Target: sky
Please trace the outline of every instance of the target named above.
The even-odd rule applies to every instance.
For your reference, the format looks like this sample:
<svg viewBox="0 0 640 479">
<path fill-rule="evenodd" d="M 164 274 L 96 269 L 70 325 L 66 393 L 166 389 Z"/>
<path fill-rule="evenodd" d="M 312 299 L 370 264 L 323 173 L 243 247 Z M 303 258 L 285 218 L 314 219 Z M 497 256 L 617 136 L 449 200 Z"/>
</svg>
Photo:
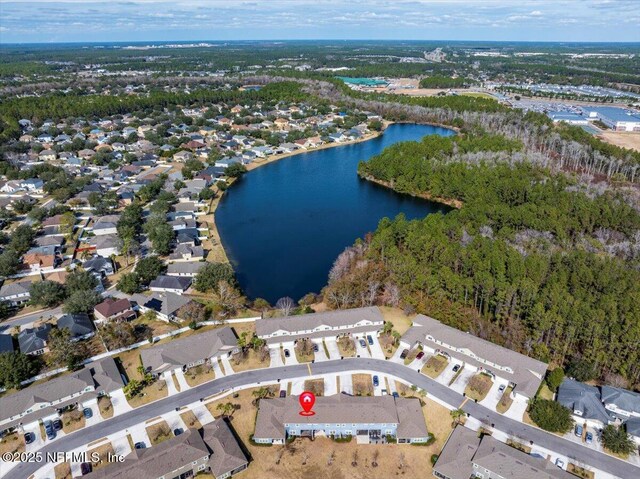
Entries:
<svg viewBox="0 0 640 479">
<path fill-rule="evenodd" d="M 451 40 L 640 42 L 640 0 L 245 0 L 69 0 L 65 1 L 37 0 L 0 0 L 0 43 L 99 42 L 218 40 L 355 39 Z"/>
</svg>

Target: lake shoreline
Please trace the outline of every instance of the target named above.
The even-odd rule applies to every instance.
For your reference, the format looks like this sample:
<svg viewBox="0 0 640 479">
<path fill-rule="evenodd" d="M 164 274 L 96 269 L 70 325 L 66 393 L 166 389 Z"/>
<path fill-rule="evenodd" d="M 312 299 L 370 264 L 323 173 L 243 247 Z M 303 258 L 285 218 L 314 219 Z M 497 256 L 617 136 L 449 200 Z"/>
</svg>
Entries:
<svg viewBox="0 0 640 479">
<path fill-rule="evenodd" d="M 400 192 L 396 190 L 391 182 L 378 179 L 370 175 L 358 175 L 363 180 L 371 182 L 389 189 L 397 193 L 419 198 L 433 202 L 440 203 L 455 209 L 461 209 L 463 205 L 463 201 L 434 196 L 429 193 L 419 193 L 421 194 L 406 192 Z"/>
</svg>

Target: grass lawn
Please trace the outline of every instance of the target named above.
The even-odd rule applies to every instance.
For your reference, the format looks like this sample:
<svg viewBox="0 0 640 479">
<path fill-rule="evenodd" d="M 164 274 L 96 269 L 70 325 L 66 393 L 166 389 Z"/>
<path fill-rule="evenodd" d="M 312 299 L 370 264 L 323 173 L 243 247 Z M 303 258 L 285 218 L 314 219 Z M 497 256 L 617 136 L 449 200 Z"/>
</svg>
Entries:
<svg viewBox="0 0 640 479">
<path fill-rule="evenodd" d="M 346 357 L 354 357 L 356 353 L 355 343 L 353 339 L 345 336 L 343 336 L 337 340 L 338 349 L 339 349 L 341 356 Z"/>
<path fill-rule="evenodd" d="M 313 393 L 317 396 L 324 396 L 324 379 L 315 379 L 313 380 L 305 380 L 304 387 L 305 391 L 309 391 Z"/>
<path fill-rule="evenodd" d="M 146 428 L 147 433 L 150 439 L 152 445 L 156 445 L 164 441 L 173 437 L 173 434 L 169 426 L 165 420 L 160 422 Z"/>
<path fill-rule="evenodd" d="M 199 429 L 203 426 L 201 424 L 195 415 L 191 410 L 187 409 L 187 410 L 179 414 L 185 424 L 189 428 L 194 428 Z"/>
<path fill-rule="evenodd" d="M 17 433 L 19 432 L 14 431 L 0 439 L 0 454 L 7 452 L 16 453 L 25 452 L 25 444 L 24 435 Z"/>
<path fill-rule="evenodd" d="M 373 396 L 374 390 L 372 380 L 372 376 L 368 374 L 353 374 L 352 377 L 353 390 L 353 394 L 359 396 Z"/>
<path fill-rule="evenodd" d="M 511 397 L 511 393 L 513 389 L 511 386 L 507 387 L 502 396 L 496 407 L 496 411 L 503 414 L 510 408 L 513 401 Z"/>
<path fill-rule="evenodd" d="M 71 468 L 69 462 L 64 462 L 57 464 L 54 468 L 55 479 L 72 479 Z"/>
<path fill-rule="evenodd" d="M 255 322 L 244 322 L 242 323 L 234 323 L 232 327 L 237 336 L 240 337 L 242 333 L 247 332 L 247 338 L 251 338 L 255 332 Z M 257 314 L 253 314 L 253 316 L 261 316 L 258 312 Z"/>
<path fill-rule="evenodd" d="M 421 352 L 421 348 L 418 347 L 411 350 L 407 356 L 404 360 L 404 364 L 406 365 L 410 364 L 413 360 L 415 360 L 419 352 Z"/>
<path fill-rule="evenodd" d="M 184 374 L 187 384 L 192 387 L 196 386 L 203 383 L 215 379 L 215 374 L 211 365 L 208 361 L 207 363 L 189 368 Z"/>
<path fill-rule="evenodd" d="M 109 454 L 113 454 L 115 453 L 112 443 L 108 442 L 105 444 L 95 448 L 88 451 L 88 455 L 90 458 L 93 453 L 99 453 L 99 459 L 95 462 L 92 461 L 91 463 L 94 470 L 105 466 L 109 464 L 108 457 Z"/>
<path fill-rule="evenodd" d="M 491 99 L 495 100 L 495 97 L 487 93 L 481 92 L 468 92 L 458 91 L 457 93 L 460 95 L 481 98 Z"/>
<path fill-rule="evenodd" d="M 263 353 L 250 349 L 243 355 L 239 353 L 232 356 L 231 361 L 230 361 L 235 372 L 238 372 L 253 369 L 265 368 L 269 366 L 270 360 L 268 349 Z"/>
<path fill-rule="evenodd" d="M 426 375 L 434 379 L 438 377 L 445 369 L 449 362 L 447 359 L 440 355 L 436 355 L 429 358 L 425 364 L 421 372 Z"/>
<path fill-rule="evenodd" d="M 411 327 L 412 320 L 415 315 L 409 316 L 405 315 L 403 311 L 399 308 L 394 308 L 382 306 L 380 309 L 382 313 L 384 320 L 393 323 L 393 329 L 402 335 Z"/>
<path fill-rule="evenodd" d="M 77 409 L 72 409 L 74 410 L 67 411 L 61 414 L 61 418 L 63 425 L 63 430 L 66 434 L 84 427 L 85 425 L 85 419 L 83 414 L 81 410 Z"/>
<path fill-rule="evenodd" d="M 541 399 L 553 400 L 554 393 L 553 395 L 553 393 L 549 388 L 546 383 L 543 382 L 538 392 L 538 397 L 543 398 Z"/>
<path fill-rule="evenodd" d="M 395 340 L 391 334 L 383 334 L 378 335 L 378 340 L 384 353 L 386 358 L 391 358 L 396 351 L 399 345 Z"/>
<path fill-rule="evenodd" d="M 480 401 L 484 399 L 493 385 L 493 381 L 488 375 L 484 374 L 477 374 L 470 379 L 465 389 L 465 395 L 471 399 L 476 401 Z"/>
<path fill-rule="evenodd" d="M 296 357 L 299 363 L 311 362 L 315 357 L 313 350 L 313 345 L 311 341 L 307 339 L 303 339 L 298 341 L 294 349 Z"/>
<path fill-rule="evenodd" d="M 592 479 L 596 476 L 595 475 L 593 471 L 589 471 L 579 466 L 569 463 L 567 466 L 567 472 L 568 472 L 582 478 L 587 479 Z"/>
<path fill-rule="evenodd" d="M 126 401 L 134 408 L 168 396 L 168 389 L 164 380 L 157 380 L 157 381 L 143 388 L 140 394 Z"/>
<path fill-rule="evenodd" d="M 174 386 L 179 393 L 181 390 L 181 388 L 180 383 L 179 383 L 175 374 L 175 372 L 172 372 L 171 375 L 171 381 L 173 382 Z"/>
<path fill-rule="evenodd" d="M 515 441 L 508 439 L 506 443 L 508 445 L 523 452 L 527 454 L 530 454 L 532 449 L 530 447 Z"/>
<path fill-rule="evenodd" d="M 98 399 L 98 405 L 101 416 L 105 419 L 112 418 L 114 413 L 112 404 L 110 398 L 106 397 L 107 396 L 103 396 Z"/>
<path fill-rule="evenodd" d="M 142 378 L 138 371 L 138 367 L 142 364 L 140 357 L 140 348 L 135 349 L 121 353 L 116 357 L 119 361 L 127 376 L 130 380 L 132 379 L 141 380 Z"/>
<path fill-rule="evenodd" d="M 177 325 L 160 320 L 157 319 L 153 320 L 149 320 L 143 317 L 139 317 L 131 321 L 131 323 L 134 327 L 143 325 L 150 329 L 153 333 L 153 336 L 156 336 L 170 332 L 179 329 Z"/>
</svg>

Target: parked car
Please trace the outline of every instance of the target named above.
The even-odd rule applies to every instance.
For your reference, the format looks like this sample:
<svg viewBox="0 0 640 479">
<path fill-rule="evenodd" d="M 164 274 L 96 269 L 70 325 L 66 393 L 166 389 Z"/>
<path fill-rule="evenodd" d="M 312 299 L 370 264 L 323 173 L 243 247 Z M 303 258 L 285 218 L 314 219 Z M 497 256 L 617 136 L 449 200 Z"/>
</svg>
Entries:
<svg viewBox="0 0 640 479">
<path fill-rule="evenodd" d="M 408 349 L 404 349 L 401 354 L 400 357 L 400 359 L 405 359 L 409 353 L 409 351 Z"/>
<path fill-rule="evenodd" d="M 374 387 L 378 387 L 379 385 L 379 379 L 377 375 L 374 375 L 373 378 L 373 383 Z"/>
<path fill-rule="evenodd" d="M 284 349 L 284 354 L 285 358 L 289 358 L 290 356 L 290 351 L 288 349 Z"/>
<path fill-rule="evenodd" d="M 56 434 L 55 430 L 51 421 L 46 421 L 44 424 L 46 436 L 47 436 L 47 439 L 51 440 L 55 438 Z"/>
<path fill-rule="evenodd" d="M 373 339 L 371 335 L 367 335 L 367 340 L 369 345 L 373 345 L 374 343 Z"/>
<path fill-rule="evenodd" d="M 459 364 L 455 364 L 457 365 L 454 365 L 453 369 L 452 369 L 454 373 L 458 372 L 461 366 Z"/>
<path fill-rule="evenodd" d="M 505 391 L 506 387 L 507 386 L 503 384 L 502 383 L 499 387 L 498 391 L 501 393 Z"/>
<path fill-rule="evenodd" d="M 24 436 L 26 445 L 27 444 L 30 444 L 34 442 L 35 440 L 35 434 L 31 432 L 26 432 Z"/>
<path fill-rule="evenodd" d="M 92 409 L 90 408 L 84 408 L 83 410 L 83 414 L 86 419 L 88 419 L 92 417 L 93 415 Z"/>
<path fill-rule="evenodd" d="M 416 356 L 416 359 L 422 359 L 424 357 L 425 353 L 423 351 L 419 352 Z"/>
<path fill-rule="evenodd" d="M 285 390 L 281 390 L 279 394 L 280 399 L 281 398 L 285 398 L 287 394 Z"/>
<path fill-rule="evenodd" d="M 593 442 L 593 435 L 591 432 L 587 432 L 586 434 L 585 441 L 588 444 L 592 444 Z"/>
<path fill-rule="evenodd" d="M 138 442 L 134 444 L 135 449 L 145 449 L 146 447 L 145 443 L 143 442 Z"/>
<path fill-rule="evenodd" d="M 81 475 L 86 475 L 91 473 L 92 471 L 92 466 L 90 463 L 84 462 L 82 462 L 80 468 L 81 466 Z"/>
<path fill-rule="evenodd" d="M 178 436 L 182 434 L 184 432 L 182 428 L 175 428 L 173 432 L 174 434 L 174 436 Z"/>
<path fill-rule="evenodd" d="M 55 431 L 59 431 L 62 430 L 63 426 L 62 421 L 59 419 L 55 419 L 52 424 Z"/>
<path fill-rule="evenodd" d="M 362 348 L 366 348 L 366 344 L 365 340 L 361 338 L 360 340 L 359 338 L 359 343 Z"/>
<path fill-rule="evenodd" d="M 555 462 L 555 465 L 560 468 L 564 469 L 565 463 L 559 458 L 557 458 Z"/>
<path fill-rule="evenodd" d="M 581 437 L 583 433 L 583 427 L 579 425 L 576 425 L 575 428 L 575 435 Z"/>
<path fill-rule="evenodd" d="M 393 392 L 392 395 L 394 398 L 399 398 L 399 396 L 398 392 Z"/>
<path fill-rule="evenodd" d="M 319 351 L 319 347 L 318 344 L 314 343 L 313 344 L 313 349 L 314 353 L 317 353 Z"/>
</svg>

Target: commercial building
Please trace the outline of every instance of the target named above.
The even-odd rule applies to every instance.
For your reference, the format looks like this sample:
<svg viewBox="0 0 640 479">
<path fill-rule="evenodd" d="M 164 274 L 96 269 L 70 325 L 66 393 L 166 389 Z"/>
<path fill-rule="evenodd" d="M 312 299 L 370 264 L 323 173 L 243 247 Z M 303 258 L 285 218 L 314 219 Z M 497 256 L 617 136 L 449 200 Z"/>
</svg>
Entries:
<svg viewBox="0 0 640 479">
<path fill-rule="evenodd" d="M 351 396 L 344 393 L 335 396 L 317 397 L 313 409 L 315 416 L 301 416 L 298 397 L 294 396 L 260 400 L 253 440 L 258 443 L 283 444 L 288 437 L 300 436 L 309 437 L 323 436 L 339 438 L 349 436 L 355 437 L 358 443 L 382 442 L 389 436 L 401 443 L 422 443 L 427 441 L 429 436 L 419 400 L 414 398 L 396 398 L 391 395 L 367 397 Z"/>
<path fill-rule="evenodd" d="M 611 107 L 589 107 L 585 109 L 589 118 L 596 119 L 601 121 L 610 128 L 617 131 L 626 131 L 631 132 L 636 131 L 640 131 L 640 114 L 634 111 L 621 108 Z"/>
</svg>

